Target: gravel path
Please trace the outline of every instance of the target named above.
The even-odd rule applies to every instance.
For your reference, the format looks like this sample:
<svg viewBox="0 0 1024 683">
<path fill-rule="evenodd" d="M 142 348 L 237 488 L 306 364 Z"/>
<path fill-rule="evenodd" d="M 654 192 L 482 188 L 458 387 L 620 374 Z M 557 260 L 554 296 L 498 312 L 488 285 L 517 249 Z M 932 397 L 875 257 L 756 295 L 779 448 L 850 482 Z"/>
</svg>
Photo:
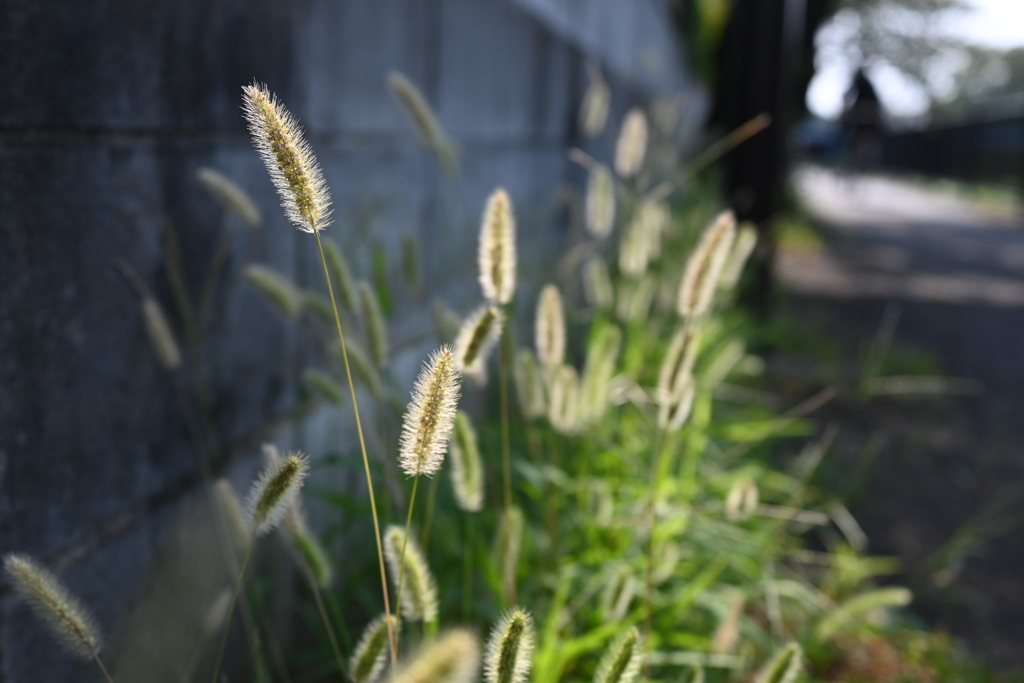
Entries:
<svg viewBox="0 0 1024 683">
<path fill-rule="evenodd" d="M 814 252 L 781 251 L 775 273 L 797 310 L 865 348 L 876 333 L 885 312 L 898 313 L 896 341 L 926 350 L 939 360 L 945 374 L 969 380 L 978 389 L 971 395 L 873 399 L 864 404 L 835 407 L 846 431 L 834 454 L 840 474 L 854 477 L 867 458 L 874 458 L 853 509 L 869 537 L 871 552 L 898 555 L 905 564 L 919 614 L 960 636 L 1004 670 L 1024 670 L 1024 232 L 1020 218 L 987 212 L 965 202 L 884 177 L 841 178 L 821 170 L 805 167 L 794 174 L 796 190 L 825 236 L 825 248 Z"/>
</svg>

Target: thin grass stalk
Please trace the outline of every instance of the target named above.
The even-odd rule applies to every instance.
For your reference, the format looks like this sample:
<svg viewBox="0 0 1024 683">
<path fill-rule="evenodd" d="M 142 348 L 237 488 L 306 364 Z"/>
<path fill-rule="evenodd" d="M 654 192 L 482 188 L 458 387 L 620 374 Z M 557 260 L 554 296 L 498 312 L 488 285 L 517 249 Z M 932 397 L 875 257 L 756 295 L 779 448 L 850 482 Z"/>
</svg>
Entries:
<svg viewBox="0 0 1024 683">
<path fill-rule="evenodd" d="M 383 549 L 372 478 L 350 365 L 339 313 L 327 263 L 319 231 L 314 231 L 333 310 L 351 397 L 370 501 L 377 547 L 383 599 L 388 628 L 391 661 L 393 667 L 397 662 L 397 647 L 393 625 L 390 619 L 391 614 Z"/>
<path fill-rule="evenodd" d="M 473 557 L 477 547 L 475 523 L 475 514 L 470 513 L 465 515 L 466 535 L 466 546 L 468 550 L 464 555 L 463 573 L 462 623 L 470 623 L 472 600 L 474 589 Z"/>
<path fill-rule="evenodd" d="M 431 479 L 431 484 L 428 496 L 427 508 L 425 513 L 424 528 L 421 537 L 421 544 L 425 553 L 429 542 L 431 528 L 435 506 L 439 479 L 441 478 L 436 476 Z"/>
<path fill-rule="evenodd" d="M 506 328 L 503 326 L 500 347 L 500 365 L 499 369 L 501 422 L 502 436 L 502 449 L 504 488 L 504 502 L 506 513 L 512 506 L 512 495 L 510 453 L 510 436 L 508 406 L 508 367 L 509 355 Z M 515 594 L 515 587 L 512 586 L 512 604 L 516 603 Z"/>
<path fill-rule="evenodd" d="M 657 520 L 657 512 L 658 494 L 663 476 L 662 461 L 664 457 L 666 438 L 666 432 L 665 428 L 659 428 L 655 448 L 651 474 L 651 498 L 648 512 L 650 533 L 647 551 L 645 607 L 645 634 L 649 639 L 652 633 L 653 615 L 653 595 L 655 552 L 655 540 Z M 650 679 L 649 666 L 646 675 Z"/>
<path fill-rule="evenodd" d="M 333 626 L 328 616 L 323 602 L 318 583 L 307 566 L 302 569 L 312 589 L 315 601 L 320 615 L 325 627 L 335 657 L 343 678 L 346 680 L 350 679 L 337 641 Z"/>
<path fill-rule="evenodd" d="M 99 667 L 108 683 L 115 683 L 113 678 L 106 668 L 101 659 L 96 651 L 93 651 L 93 658 Z"/>
<path fill-rule="evenodd" d="M 217 683 L 230 626 L 231 621 L 237 600 L 243 584 L 244 577 L 255 543 L 257 535 L 253 533 L 244 557 L 235 586 L 228 612 L 222 630 L 222 635 L 219 647 L 211 683 Z"/>
<path fill-rule="evenodd" d="M 396 596 L 396 614 L 401 615 L 401 605 L 403 585 L 405 570 L 405 558 L 411 524 L 411 521 L 417 493 L 420 476 L 418 472 L 415 477 L 408 510 L 399 562 L 399 569 L 398 586 Z M 397 636 L 396 638 L 396 649 L 397 647 Z"/>
</svg>

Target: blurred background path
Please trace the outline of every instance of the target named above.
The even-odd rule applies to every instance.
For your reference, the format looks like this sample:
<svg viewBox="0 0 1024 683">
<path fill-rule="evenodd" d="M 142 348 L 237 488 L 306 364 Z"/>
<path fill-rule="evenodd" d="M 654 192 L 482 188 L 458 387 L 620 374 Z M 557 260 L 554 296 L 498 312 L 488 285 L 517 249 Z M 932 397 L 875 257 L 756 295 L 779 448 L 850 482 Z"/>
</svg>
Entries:
<svg viewBox="0 0 1024 683">
<path fill-rule="evenodd" d="M 942 375 L 962 379 L 923 387 L 923 394 L 865 398 L 862 380 L 860 397 L 831 407 L 850 426 L 835 447 L 836 476 L 848 480 L 855 496 L 851 504 L 868 537 L 871 552 L 900 556 L 910 573 L 918 612 L 967 639 L 1005 668 L 1024 667 L 1024 588 L 1019 579 L 1024 573 L 1024 234 L 1018 215 L 909 181 L 875 175 L 845 175 L 806 166 L 794 173 L 794 188 L 824 240 L 821 249 L 781 249 L 775 271 L 799 319 L 812 321 L 856 344 L 862 359 L 881 333 L 934 357 Z"/>
</svg>

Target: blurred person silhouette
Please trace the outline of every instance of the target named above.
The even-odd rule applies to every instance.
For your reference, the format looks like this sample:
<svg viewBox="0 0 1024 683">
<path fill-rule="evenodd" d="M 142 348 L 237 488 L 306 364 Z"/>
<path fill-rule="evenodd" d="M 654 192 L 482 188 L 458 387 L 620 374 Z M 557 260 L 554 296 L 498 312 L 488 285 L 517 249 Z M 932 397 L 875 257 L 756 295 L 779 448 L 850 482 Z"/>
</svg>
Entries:
<svg viewBox="0 0 1024 683">
<path fill-rule="evenodd" d="M 881 161 L 882 111 L 877 93 L 866 73 L 864 66 L 859 66 L 855 73 L 850 87 L 845 96 L 844 111 L 840 120 L 849 141 L 849 156 L 853 172 L 861 173 L 878 166 Z"/>
</svg>

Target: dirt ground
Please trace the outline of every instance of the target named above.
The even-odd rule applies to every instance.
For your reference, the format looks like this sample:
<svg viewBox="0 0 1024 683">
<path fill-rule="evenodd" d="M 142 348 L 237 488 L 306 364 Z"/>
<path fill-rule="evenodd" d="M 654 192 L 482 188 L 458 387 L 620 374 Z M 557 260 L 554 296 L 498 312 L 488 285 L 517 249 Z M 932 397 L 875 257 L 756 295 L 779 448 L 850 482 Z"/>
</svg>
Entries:
<svg viewBox="0 0 1024 683">
<path fill-rule="evenodd" d="M 770 372 L 784 389 L 798 393 L 828 380 L 847 387 L 816 419 L 843 427 L 831 456 L 829 474 L 838 488 L 851 494 L 851 509 L 867 536 L 871 553 L 898 556 L 906 569 L 899 580 L 915 590 L 914 612 L 926 622 L 949 631 L 1001 670 L 1024 672 L 1024 232 L 1017 217 L 982 210 L 966 202 L 924 190 L 918 186 L 882 176 L 843 178 L 806 167 L 795 174 L 794 184 L 824 241 L 819 248 L 782 249 L 775 274 L 785 293 L 783 307 L 796 323 L 806 325 L 810 336 L 824 333 L 839 341 L 840 357 L 829 363 L 817 363 L 780 353 L 769 359 Z M 879 353 L 891 331 L 893 342 L 887 353 Z M 917 380 L 878 379 L 906 373 Z"/>
</svg>

